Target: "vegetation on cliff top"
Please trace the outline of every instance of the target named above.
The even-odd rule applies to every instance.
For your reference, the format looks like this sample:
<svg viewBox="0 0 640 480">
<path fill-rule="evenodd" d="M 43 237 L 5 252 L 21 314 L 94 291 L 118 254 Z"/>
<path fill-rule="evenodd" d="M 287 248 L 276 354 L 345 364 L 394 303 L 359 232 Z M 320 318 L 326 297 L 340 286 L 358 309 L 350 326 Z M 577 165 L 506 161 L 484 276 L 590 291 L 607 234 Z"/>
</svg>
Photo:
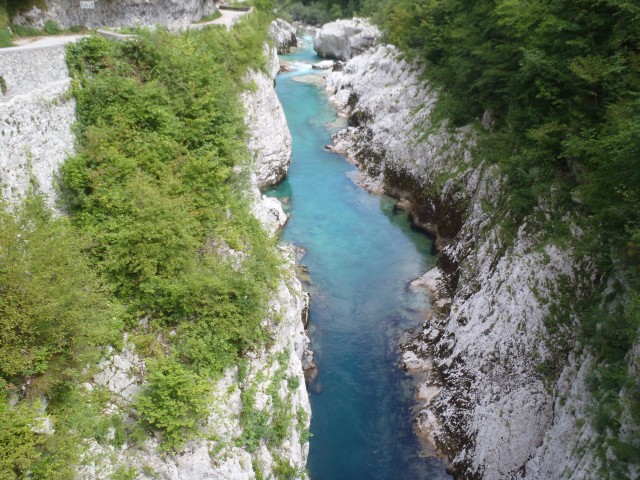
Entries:
<svg viewBox="0 0 640 480">
<path fill-rule="evenodd" d="M 581 320 L 582 332 L 577 335 L 595 352 L 599 364 L 593 375 L 592 387 L 597 403 L 592 417 L 603 442 L 602 458 L 609 477 L 626 476 L 625 463 L 640 464 L 640 435 L 638 428 L 627 428 L 624 424 L 640 424 L 640 380 L 629 374 L 630 349 L 638 337 L 640 322 L 640 183 L 640 8 L 635 3 L 617 0 L 590 1 L 450 0 L 387 0 L 383 2 L 364 1 L 364 8 L 386 29 L 388 40 L 403 49 L 407 55 L 423 64 L 426 77 L 441 88 L 442 94 L 438 106 L 440 118 L 449 118 L 454 126 L 477 122 L 484 117 L 488 132 L 480 130 L 477 157 L 500 165 L 509 182 L 504 215 L 515 227 L 543 201 L 551 200 L 554 208 L 552 223 L 570 239 L 564 218 L 568 212 L 585 233 L 578 243 L 572 244 L 578 254 L 591 258 L 603 280 L 614 274 L 620 281 L 618 290 L 609 293 L 603 306 L 601 293 L 607 285 L 599 285 L 579 303 L 574 296 L 571 308 Z"/>
<path fill-rule="evenodd" d="M 268 18 L 258 12 L 231 30 L 212 28 L 175 35 L 162 29 L 142 33 L 135 41 L 113 42 L 94 36 L 68 46 L 68 62 L 73 80 L 72 93 L 77 103 L 77 154 L 67 160 L 61 170 L 61 198 L 70 218 L 54 218 L 37 197 L 29 198 L 21 208 L 1 210 L 0 307 L 0 455 L 2 478 L 39 478 L 71 478 L 85 437 L 112 444 L 139 437 L 140 428 L 99 414 L 110 393 L 98 388 L 90 392 L 79 385 L 89 379 L 103 345 L 118 345 L 124 328 L 140 354 L 147 356 L 149 385 L 135 404 L 140 426 L 162 432 L 165 449 L 176 449 L 195 434 L 205 416 L 210 384 L 244 352 L 261 346 L 268 338 L 263 326 L 270 291 L 280 277 L 280 261 L 273 242 L 250 212 L 247 171 L 249 155 L 245 145 L 245 127 L 239 95 L 247 68 L 263 68 Z M 49 399 L 47 410 L 55 431 L 42 435 L 33 426 L 45 419 L 38 398 Z M 106 436 L 106 428 L 117 432 Z"/>
</svg>

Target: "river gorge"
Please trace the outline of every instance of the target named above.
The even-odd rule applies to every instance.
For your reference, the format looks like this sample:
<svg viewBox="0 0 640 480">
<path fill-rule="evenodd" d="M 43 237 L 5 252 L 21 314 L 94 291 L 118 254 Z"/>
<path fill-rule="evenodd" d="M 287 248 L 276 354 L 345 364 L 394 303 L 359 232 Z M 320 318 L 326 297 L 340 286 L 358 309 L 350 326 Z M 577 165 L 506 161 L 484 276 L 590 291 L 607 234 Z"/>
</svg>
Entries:
<svg viewBox="0 0 640 480">
<path fill-rule="evenodd" d="M 420 457 L 418 443 L 411 429 L 412 384 L 399 367 L 397 343 L 402 332 L 420 324 L 430 306 L 425 294 L 410 291 L 409 283 L 434 266 L 436 258 L 431 255 L 431 239 L 411 228 L 406 213 L 400 213 L 390 197 L 370 194 L 355 184 L 352 178 L 357 169 L 342 157 L 325 149 L 331 134 L 346 123 L 330 104 L 317 70 L 311 70 L 311 64 L 320 61 L 311 48 L 308 36 L 302 48 L 281 57 L 281 62 L 292 66 L 294 71 L 278 75 L 276 90 L 284 109 L 293 140 L 293 158 L 287 179 L 269 193 L 283 200 L 291 216 L 282 235 L 282 241 L 293 243 L 306 251 L 301 261 L 311 275 L 308 286 L 312 299 L 309 318 L 310 335 L 319 373 L 316 383 L 311 386 L 312 420 L 308 469 L 313 479 L 357 478 L 399 478 L 432 479 L 449 478 L 437 459 Z"/>
</svg>

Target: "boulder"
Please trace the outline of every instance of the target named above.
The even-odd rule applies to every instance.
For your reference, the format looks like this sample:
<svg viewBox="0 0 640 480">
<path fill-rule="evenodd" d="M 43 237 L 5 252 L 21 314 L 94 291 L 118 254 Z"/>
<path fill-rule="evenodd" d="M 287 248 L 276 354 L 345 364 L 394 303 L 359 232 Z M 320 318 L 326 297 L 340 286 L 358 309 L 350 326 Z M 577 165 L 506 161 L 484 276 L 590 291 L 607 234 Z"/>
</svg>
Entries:
<svg viewBox="0 0 640 480">
<path fill-rule="evenodd" d="M 316 32 L 314 39 L 314 50 L 321 56 L 346 61 L 362 53 L 377 43 L 381 36 L 380 30 L 366 19 L 354 18 L 351 20 L 339 20 L 324 25 L 321 29 Z"/>
<path fill-rule="evenodd" d="M 332 69 L 334 65 L 334 61 L 332 60 L 325 60 L 327 61 L 323 61 L 313 64 L 312 67 L 314 69 L 318 69 L 325 70 Z"/>
<path fill-rule="evenodd" d="M 278 54 L 289 53 L 292 46 L 293 47 L 297 47 L 298 45 L 296 33 L 296 28 L 287 22 L 279 18 L 271 22 L 269 32 L 269 36 L 275 41 Z"/>
</svg>

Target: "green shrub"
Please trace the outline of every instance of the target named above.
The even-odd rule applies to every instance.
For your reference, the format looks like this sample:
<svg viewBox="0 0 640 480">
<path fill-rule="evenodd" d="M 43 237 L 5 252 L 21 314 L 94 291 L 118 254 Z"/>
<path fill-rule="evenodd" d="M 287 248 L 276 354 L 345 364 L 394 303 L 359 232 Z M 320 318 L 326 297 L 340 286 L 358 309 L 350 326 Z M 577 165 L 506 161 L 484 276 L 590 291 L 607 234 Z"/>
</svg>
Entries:
<svg viewBox="0 0 640 480">
<path fill-rule="evenodd" d="M 331 17 L 329 10 L 322 4 L 318 2 L 307 5 L 300 2 L 296 2 L 286 8 L 287 13 L 289 13 L 294 20 L 303 22 L 310 25 L 321 25 L 330 21 Z"/>
<path fill-rule="evenodd" d="M 162 449 L 167 450 L 179 450 L 189 440 L 196 436 L 198 427 L 205 418 L 208 411 L 208 403 L 210 399 L 210 386 L 197 375 L 187 369 L 173 357 L 165 359 L 149 361 L 148 366 L 147 385 L 144 391 L 134 402 L 134 407 L 138 412 L 143 423 L 149 427 L 162 432 Z"/>
<path fill-rule="evenodd" d="M 25 478 L 32 466 L 40 457 L 40 450 L 47 437 L 35 433 L 32 428 L 38 416 L 40 406 L 38 402 L 31 403 L 27 402 L 21 402 L 11 408 L 5 396 L 5 386 L 0 383 L 0 421 L 0 470 L 3 480 Z"/>
<path fill-rule="evenodd" d="M 28 376 L 38 376 L 34 383 L 47 391 L 47 385 L 72 376 L 98 353 L 96 347 L 117 339 L 120 326 L 118 319 L 120 312 L 101 288 L 81 252 L 82 244 L 66 218 L 53 218 L 39 197 L 29 199 L 13 213 L 3 207 L 0 211 L 0 250 L 4 253 L 0 258 L 0 377 L 15 383 Z"/>
<path fill-rule="evenodd" d="M 62 167 L 63 192 L 75 226 L 89 233 L 92 243 L 89 251 L 95 267 L 134 316 L 143 314 L 160 324 L 176 326 L 178 334 L 171 342 L 180 359 L 204 376 L 215 376 L 234 363 L 241 352 L 261 344 L 266 337 L 261 326 L 268 294 L 279 274 L 279 261 L 273 245 L 249 211 L 249 204 L 243 192 L 248 179 L 233 170 L 246 163 L 245 130 L 237 83 L 248 67 L 259 68 L 264 65 L 263 50 L 267 18 L 258 12 L 232 30 L 208 29 L 176 36 L 164 31 L 144 32 L 133 42 L 111 43 L 96 36 L 68 46 L 69 67 L 75 79 L 73 91 L 77 101 L 79 152 Z M 239 268 L 219 256 L 217 247 L 225 244 L 247 255 Z"/>
<path fill-rule="evenodd" d="M 8 29 L 6 28 L 9 27 L 10 23 L 9 15 L 6 7 L 6 3 L 4 1 L 0 1 L 0 30 Z"/>
<path fill-rule="evenodd" d="M 53 35 L 61 33 L 62 31 L 59 25 L 53 20 L 47 20 L 44 25 L 44 32 L 50 35 Z"/>
<path fill-rule="evenodd" d="M 33 27 L 29 27 L 20 25 L 12 24 L 11 28 L 14 34 L 18 36 L 24 37 L 29 36 L 37 36 L 42 35 L 43 31 L 39 29 Z"/>
<path fill-rule="evenodd" d="M 13 36 L 11 32 L 8 28 L 0 28 L 0 48 L 13 46 L 12 41 Z"/>
</svg>

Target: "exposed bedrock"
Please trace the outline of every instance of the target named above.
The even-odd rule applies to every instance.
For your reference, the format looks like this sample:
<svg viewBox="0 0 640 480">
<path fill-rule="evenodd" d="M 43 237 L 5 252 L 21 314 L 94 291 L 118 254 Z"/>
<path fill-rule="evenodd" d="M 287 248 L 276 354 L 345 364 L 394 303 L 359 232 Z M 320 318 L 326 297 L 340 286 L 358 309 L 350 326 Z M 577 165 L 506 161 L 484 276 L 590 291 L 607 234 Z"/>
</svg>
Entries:
<svg viewBox="0 0 640 480">
<path fill-rule="evenodd" d="M 115 27 L 122 27 L 162 25 L 172 29 L 181 29 L 215 11 L 214 0 L 91 0 L 87 1 L 69 0 L 44 0 L 44 8 L 40 2 L 13 18 L 13 23 L 42 29 L 47 21 L 53 21 L 63 28 L 68 28 L 74 26 L 85 26 L 89 28 L 94 28 L 106 26 Z"/>
<path fill-rule="evenodd" d="M 389 193 L 408 205 L 414 223 L 435 235 L 441 254 L 437 272 L 429 273 L 422 283 L 433 290 L 434 314 L 404 349 L 404 365 L 420 381 L 415 393 L 419 408 L 415 428 L 427 444 L 449 459 L 452 470 L 464 478 L 507 479 L 591 478 L 599 464 L 589 439 L 594 435 L 586 415 L 590 400 L 586 379 L 592 357 L 582 352 L 570 328 L 566 332 L 568 350 L 559 355 L 550 345 L 546 323 L 563 285 L 572 285 L 576 292 L 593 281 L 591 268 L 576 263 L 571 249 L 544 240 L 540 227 L 553 205 L 542 205 L 517 231 L 508 234 L 500 228 L 499 212 L 505 195 L 505 184 L 497 168 L 472 159 L 475 132 L 472 127 L 455 129 L 432 123 L 432 112 L 438 97 L 436 90 L 422 80 L 420 68 L 403 60 L 394 46 L 381 46 L 348 60 L 341 72 L 333 72 L 327 76 L 327 88 L 340 112 L 348 118 L 349 127 L 334 135 L 332 149 L 345 155 L 361 169 L 356 181 L 369 190 Z M 558 362 L 559 376 L 545 376 L 539 367 L 552 361 Z"/>
</svg>

